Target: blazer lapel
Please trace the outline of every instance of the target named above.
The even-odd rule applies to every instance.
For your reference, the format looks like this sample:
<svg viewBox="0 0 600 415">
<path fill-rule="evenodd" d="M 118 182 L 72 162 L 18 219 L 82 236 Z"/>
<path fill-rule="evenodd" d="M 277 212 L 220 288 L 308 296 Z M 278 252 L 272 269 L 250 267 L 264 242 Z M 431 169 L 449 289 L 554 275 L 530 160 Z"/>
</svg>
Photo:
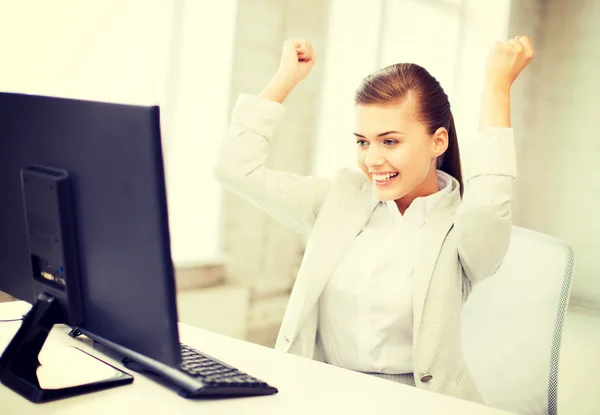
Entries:
<svg viewBox="0 0 600 415">
<path fill-rule="evenodd" d="M 280 332 L 288 339 L 290 345 L 294 341 L 310 312 L 317 302 L 330 277 L 349 246 L 366 224 L 373 210 L 373 195 L 370 185 L 358 191 L 345 193 L 339 202 L 329 206 L 327 210 L 320 213 L 321 223 L 313 229 L 312 243 L 307 244 L 304 259 L 291 295 Z M 413 288 L 413 315 L 414 339 L 416 340 L 421 320 L 423 306 L 433 271 L 444 240 L 454 221 L 454 214 L 460 202 L 460 198 L 456 182 L 455 189 L 436 208 L 427 223 L 420 244 L 421 255 L 415 265 Z"/>
<path fill-rule="evenodd" d="M 321 213 L 324 226 L 314 229 L 313 243 L 306 246 L 305 258 L 289 301 L 287 316 L 283 321 L 290 325 L 286 330 L 291 341 L 293 342 L 309 313 L 315 305 L 330 277 L 349 246 L 365 225 L 373 211 L 372 200 L 372 193 L 364 187 L 358 191 L 346 193 L 335 207 L 331 206 L 334 210 Z"/>
<path fill-rule="evenodd" d="M 420 326 L 424 303 L 427 293 L 433 272 L 439 256 L 443 242 L 451 228 L 454 222 L 454 215 L 460 202 L 460 197 L 457 189 L 445 198 L 439 206 L 432 212 L 431 216 L 427 221 L 420 243 L 419 250 L 420 254 L 415 264 L 413 286 L 412 285 L 413 305 L 413 329 L 414 331 L 413 342 L 416 342 Z"/>
</svg>

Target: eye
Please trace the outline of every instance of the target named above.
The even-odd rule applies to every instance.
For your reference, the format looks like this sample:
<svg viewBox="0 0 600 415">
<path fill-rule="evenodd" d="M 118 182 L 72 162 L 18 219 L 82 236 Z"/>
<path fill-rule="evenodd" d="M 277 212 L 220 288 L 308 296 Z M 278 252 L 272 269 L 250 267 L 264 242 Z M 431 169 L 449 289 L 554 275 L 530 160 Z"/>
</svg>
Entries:
<svg viewBox="0 0 600 415">
<path fill-rule="evenodd" d="M 389 146 L 393 146 L 399 143 L 397 140 L 389 139 L 387 139 L 383 141 L 384 145 Z"/>
<path fill-rule="evenodd" d="M 368 145 L 367 141 L 363 139 L 358 139 L 356 142 L 359 147 L 366 147 L 364 146 Z"/>
</svg>

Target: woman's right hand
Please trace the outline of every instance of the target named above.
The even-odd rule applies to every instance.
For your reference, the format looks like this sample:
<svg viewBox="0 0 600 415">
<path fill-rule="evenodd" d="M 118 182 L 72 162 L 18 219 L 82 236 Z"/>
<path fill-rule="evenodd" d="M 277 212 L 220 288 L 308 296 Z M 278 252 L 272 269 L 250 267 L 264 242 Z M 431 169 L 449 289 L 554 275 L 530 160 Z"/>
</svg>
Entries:
<svg viewBox="0 0 600 415">
<path fill-rule="evenodd" d="M 316 55 L 310 43 L 305 40 L 289 40 L 284 42 L 280 64 L 279 68 L 271 81 L 260 94 L 262 98 L 281 103 L 283 102 L 291 91 L 299 82 L 307 77 L 315 63 Z"/>
<path fill-rule="evenodd" d="M 283 45 L 280 66 L 276 74 L 293 82 L 297 83 L 306 78 L 314 65 L 316 58 L 316 54 L 313 49 L 311 44 L 305 40 L 286 40 Z"/>
</svg>

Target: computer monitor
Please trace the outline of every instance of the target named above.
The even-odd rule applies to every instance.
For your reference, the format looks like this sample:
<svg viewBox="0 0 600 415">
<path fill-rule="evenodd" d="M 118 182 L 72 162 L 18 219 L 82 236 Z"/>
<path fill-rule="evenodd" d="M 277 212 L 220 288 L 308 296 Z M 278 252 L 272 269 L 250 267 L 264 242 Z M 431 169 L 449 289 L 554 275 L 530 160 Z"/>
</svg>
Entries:
<svg viewBox="0 0 600 415">
<path fill-rule="evenodd" d="M 34 305 L 21 327 L 20 342 L 26 341 L 32 330 L 44 331 L 39 322 L 65 323 L 166 365 L 177 366 L 181 360 L 177 320 L 174 273 L 170 251 L 170 243 L 158 107 L 125 105 L 61 98 L 0 92 L 0 290 Z M 19 354 L 17 345 L 6 349 L 0 361 L 0 374 L 4 384 L 10 361 Z"/>
</svg>

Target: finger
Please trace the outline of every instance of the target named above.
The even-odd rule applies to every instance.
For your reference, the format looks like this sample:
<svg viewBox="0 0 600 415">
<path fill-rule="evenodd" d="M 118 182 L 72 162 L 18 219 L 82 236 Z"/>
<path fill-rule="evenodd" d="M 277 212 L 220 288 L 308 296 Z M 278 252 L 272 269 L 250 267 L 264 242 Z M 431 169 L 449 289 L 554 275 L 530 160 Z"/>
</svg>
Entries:
<svg viewBox="0 0 600 415">
<path fill-rule="evenodd" d="M 534 54 L 534 48 L 532 42 L 530 38 L 526 36 L 522 36 L 519 40 L 527 57 L 532 58 L 533 58 Z"/>
<path fill-rule="evenodd" d="M 304 52 L 304 54 L 306 58 L 311 59 L 314 54 L 314 51 L 311 44 L 308 42 L 306 42 Z"/>
<path fill-rule="evenodd" d="M 307 60 L 309 60 L 311 58 L 311 54 L 309 50 L 305 50 L 302 55 L 303 58 Z"/>
<path fill-rule="evenodd" d="M 284 42 L 284 43 L 287 47 L 296 48 L 300 45 L 300 40 L 296 39 L 289 39 Z"/>
<path fill-rule="evenodd" d="M 492 50 L 501 50 L 506 47 L 505 46 L 504 43 L 503 43 L 499 41 L 494 41 L 491 47 Z"/>
<path fill-rule="evenodd" d="M 313 47 L 309 46 L 307 51 L 305 55 L 306 58 L 310 61 L 314 60 L 315 58 L 316 53 L 315 52 L 312 48 Z"/>
<path fill-rule="evenodd" d="M 293 40 L 292 42 L 294 47 L 297 52 L 299 51 L 303 51 L 305 50 L 305 46 L 303 41 L 301 40 Z"/>
<path fill-rule="evenodd" d="M 299 61 L 306 61 L 310 59 L 310 53 L 309 48 L 308 46 L 303 44 L 298 47 L 296 51 L 297 55 Z"/>
<path fill-rule="evenodd" d="M 298 58 L 302 60 L 310 60 L 312 57 L 311 53 L 308 52 L 308 51 L 305 51 L 297 53 Z"/>
<path fill-rule="evenodd" d="M 300 57 L 299 57 L 298 61 L 301 62 L 309 62 L 314 61 L 314 57 L 302 55 L 304 56 Z"/>
<path fill-rule="evenodd" d="M 283 45 L 283 51 L 286 53 L 295 53 L 297 54 L 299 49 L 299 45 L 297 40 L 289 39 L 291 40 L 286 40 Z"/>
<path fill-rule="evenodd" d="M 509 44 L 515 48 L 517 52 L 521 52 L 523 50 L 523 46 L 519 41 L 512 39 L 508 41 Z"/>
</svg>

